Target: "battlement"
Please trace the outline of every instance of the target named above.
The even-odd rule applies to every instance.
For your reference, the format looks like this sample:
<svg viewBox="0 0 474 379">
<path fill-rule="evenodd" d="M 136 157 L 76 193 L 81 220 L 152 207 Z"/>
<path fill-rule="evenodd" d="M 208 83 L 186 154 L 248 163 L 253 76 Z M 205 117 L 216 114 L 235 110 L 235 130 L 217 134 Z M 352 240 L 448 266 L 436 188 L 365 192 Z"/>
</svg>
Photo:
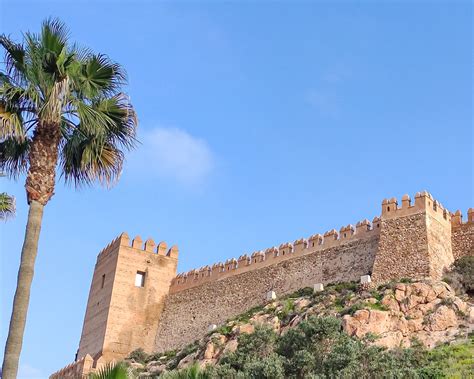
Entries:
<svg viewBox="0 0 474 379">
<path fill-rule="evenodd" d="M 241 255 L 238 259 L 232 258 L 228 259 L 224 262 L 220 262 L 216 263 L 211 266 L 207 265 L 197 269 L 193 269 L 187 272 L 178 274 L 171 282 L 170 293 L 177 292 L 209 282 L 275 264 L 281 261 L 304 255 L 323 251 L 338 246 L 373 236 L 378 234 L 380 230 L 380 218 L 375 216 L 372 222 L 366 219 L 358 222 L 355 227 L 352 225 L 343 226 L 338 231 L 334 229 L 327 231 L 323 235 L 319 234 L 312 235 L 307 238 L 303 238 L 290 242 L 283 243 L 278 246 L 271 247 L 264 250 L 256 251 L 249 255 L 245 254 Z"/>
<path fill-rule="evenodd" d="M 396 198 L 394 197 L 390 199 L 384 199 L 382 203 L 382 219 L 389 219 L 407 216 L 426 211 L 429 214 L 441 222 L 451 222 L 451 214 L 439 201 L 435 200 L 429 192 L 424 191 L 416 193 L 414 203 L 413 205 L 409 195 L 405 194 L 402 198 L 402 202 L 400 207 Z"/>
<path fill-rule="evenodd" d="M 94 360 L 91 355 L 88 354 L 83 357 L 59 370 L 49 376 L 49 379 L 63 379 L 67 378 L 74 379 L 81 378 L 85 377 L 98 370 L 105 366 L 106 362 L 103 357 L 99 357 L 98 359 Z"/>
<path fill-rule="evenodd" d="M 168 249 L 166 242 L 162 241 L 160 243 L 156 244 L 153 239 L 149 238 L 144 242 L 140 236 L 137 236 L 131 240 L 126 232 L 123 232 L 105 247 L 97 256 L 97 263 L 113 252 L 117 250 L 121 247 L 131 248 L 138 251 L 151 254 L 155 254 L 166 257 L 177 259 L 179 251 L 177 246 L 175 245 Z"/>
<path fill-rule="evenodd" d="M 461 225 L 468 224 L 474 224 L 474 208 L 469 208 L 467 212 L 467 218 L 466 222 L 463 222 L 462 218 L 462 214 L 460 210 L 457 210 L 455 213 L 451 214 L 451 224 L 453 228 L 463 226 Z"/>
</svg>

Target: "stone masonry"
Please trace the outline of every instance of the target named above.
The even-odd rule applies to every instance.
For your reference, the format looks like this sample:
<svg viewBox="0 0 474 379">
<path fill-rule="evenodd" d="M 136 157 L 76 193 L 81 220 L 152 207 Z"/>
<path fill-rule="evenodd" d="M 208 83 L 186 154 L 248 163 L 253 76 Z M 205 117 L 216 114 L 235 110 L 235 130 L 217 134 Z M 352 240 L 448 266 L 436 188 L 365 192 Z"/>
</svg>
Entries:
<svg viewBox="0 0 474 379">
<path fill-rule="evenodd" d="M 93 276 L 79 348 L 74 362 L 50 376 L 53 378 L 75 378 L 92 372 L 107 362 L 122 359 L 139 346 L 148 352 L 178 348 L 203 336 L 211 325 L 218 324 L 257 305 L 263 304 L 267 293 L 272 290 L 279 296 L 319 283 L 325 284 L 343 281 L 354 281 L 365 275 L 371 275 L 374 282 L 379 283 L 406 277 L 416 279 L 428 278 L 438 280 L 456 258 L 474 254 L 474 209 L 469 209 L 467 222 L 463 222 L 461 212 L 451 213 L 427 192 L 416 193 L 413 204 L 408 194 L 402 197 L 401 207 L 395 198 L 383 200 L 381 216 L 358 222 L 355 228 L 351 225 L 309 237 L 227 261 L 176 275 L 178 252 L 176 245 L 169 250 L 163 241 L 157 245 L 150 238 L 143 244 L 141 237 L 135 237 L 131 243 L 127 234 L 123 233 L 99 254 Z"/>
</svg>

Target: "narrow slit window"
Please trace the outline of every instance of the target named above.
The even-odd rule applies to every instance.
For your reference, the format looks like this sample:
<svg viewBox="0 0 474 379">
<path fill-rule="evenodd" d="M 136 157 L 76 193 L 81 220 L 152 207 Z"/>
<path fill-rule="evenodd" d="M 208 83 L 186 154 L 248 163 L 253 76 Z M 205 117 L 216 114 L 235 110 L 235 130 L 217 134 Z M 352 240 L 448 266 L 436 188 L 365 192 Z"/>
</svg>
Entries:
<svg viewBox="0 0 474 379">
<path fill-rule="evenodd" d="M 138 287 L 144 287 L 145 283 L 145 272 L 139 271 L 137 271 L 135 279 L 135 286 Z"/>
<path fill-rule="evenodd" d="M 105 282 L 105 274 L 102 275 L 101 284 L 101 289 L 104 288 Z"/>
</svg>

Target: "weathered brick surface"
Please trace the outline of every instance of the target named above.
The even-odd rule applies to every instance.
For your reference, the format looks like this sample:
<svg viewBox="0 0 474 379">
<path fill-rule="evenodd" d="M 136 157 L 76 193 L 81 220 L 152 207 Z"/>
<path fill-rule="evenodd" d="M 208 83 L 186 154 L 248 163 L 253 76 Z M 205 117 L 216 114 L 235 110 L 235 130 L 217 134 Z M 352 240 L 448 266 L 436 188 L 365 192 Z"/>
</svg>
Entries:
<svg viewBox="0 0 474 379">
<path fill-rule="evenodd" d="M 140 347 L 149 352 L 153 350 L 158 322 L 171 281 L 176 274 L 177 258 L 159 249 L 166 245 L 160 244 L 156 250 L 153 240 L 147 240 L 144 247 L 140 238 L 135 238 L 131 246 L 127 235 L 123 234 L 99 254 L 94 272 L 78 354 L 79 359 L 89 354 L 95 359 L 100 357 L 107 361 L 114 359 L 121 359 L 131 351 Z M 138 271 L 145 273 L 145 282 L 144 287 L 135 287 L 135 277 Z"/>
<path fill-rule="evenodd" d="M 276 264 L 222 279 L 168 295 L 158 330 L 155 349 L 161 351 L 178 347 L 191 342 L 205 334 L 210 324 L 219 324 L 231 317 L 243 312 L 254 306 L 264 303 L 266 293 L 271 290 L 275 291 L 278 296 L 292 292 L 303 287 L 312 287 L 315 283 L 359 280 L 361 275 L 369 273 L 372 267 L 378 243 L 378 234 L 368 238 L 354 241 L 318 252 L 286 260 Z"/>
<path fill-rule="evenodd" d="M 382 219 L 379 245 L 373 268 L 373 280 L 376 282 L 385 282 L 397 277 L 402 278 L 419 278 L 428 277 L 430 272 L 428 247 L 427 243 L 428 237 L 426 223 L 426 218 L 424 213 L 419 213 L 414 215 L 384 220 Z"/>
<path fill-rule="evenodd" d="M 461 224 L 452 228 L 452 248 L 454 259 L 469 255 L 474 255 L 474 223 L 469 223 Z"/>
<path fill-rule="evenodd" d="M 441 218 L 434 217 L 428 212 L 426 217 L 428 241 L 429 262 L 430 270 L 429 277 L 438 280 L 442 279 L 445 270 L 450 267 L 454 260 L 451 243 L 451 226 L 450 222 Z"/>
</svg>

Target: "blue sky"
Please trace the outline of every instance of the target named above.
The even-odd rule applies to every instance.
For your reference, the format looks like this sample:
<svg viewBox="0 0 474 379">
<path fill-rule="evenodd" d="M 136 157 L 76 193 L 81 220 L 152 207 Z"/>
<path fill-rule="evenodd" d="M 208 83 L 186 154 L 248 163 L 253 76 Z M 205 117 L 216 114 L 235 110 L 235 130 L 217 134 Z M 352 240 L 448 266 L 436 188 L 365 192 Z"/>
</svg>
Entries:
<svg viewBox="0 0 474 379">
<path fill-rule="evenodd" d="M 130 155 L 120 182 L 112 189 L 88 188 L 77 191 L 60 183 L 45 213 L 21 362 L 21 378 L 43 378 L 73 360 L 78 345 L 95 258 L 99 250 L 122 231 L 180 246 L 179 272 L 307 236 L 378 215 L 382 199 L 427 189 L 450 210 L 467 210 L 473 202 L 472 4 L 467 1 L 315 2 L 147 2 L 18 2 L 0 1 L 0 30 L 18 39 L 25 30 L 37 31 L 43 18 L 57 15 L 69 25 L 72 39 L 121 63 L 128 70 L 129 82 L 127 89 L 139 115 L 141 147 Z M 27 211 L 22 178 L 17 183 L 0 178 L 0 187 L 17 196 L 17 217 L 0 226 L 1 270 L 1 356 L 8 326 Z"/>
</svg>

